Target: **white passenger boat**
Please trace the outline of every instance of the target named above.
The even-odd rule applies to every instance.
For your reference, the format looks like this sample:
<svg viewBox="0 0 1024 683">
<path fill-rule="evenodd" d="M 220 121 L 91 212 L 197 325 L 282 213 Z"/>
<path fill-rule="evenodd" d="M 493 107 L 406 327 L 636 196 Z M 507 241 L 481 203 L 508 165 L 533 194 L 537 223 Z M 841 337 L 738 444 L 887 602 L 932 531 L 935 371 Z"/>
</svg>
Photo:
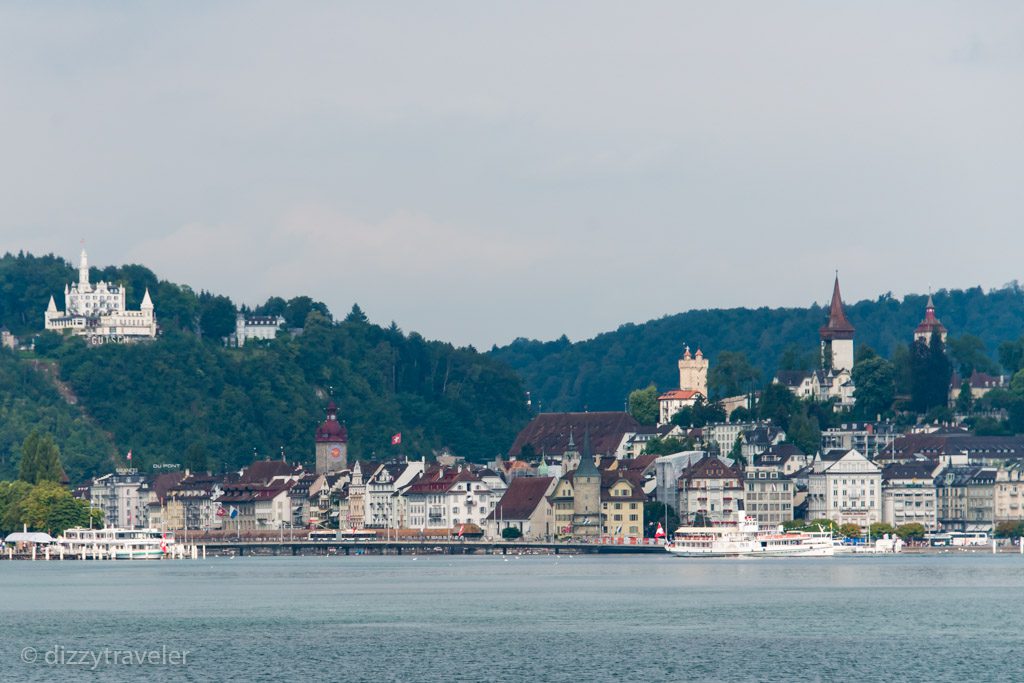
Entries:
<svg viewBox="0 0 1024 683">
<path fill-rule="evenodd" d="M 714 522 L 707 526 L 681 526 L 676 530 L 672 540 L 665 546 L 668 552 L 681 557 L 747 557 L 830 556 L 834 553 L 832 535 L 807 532 L 783 532 L 777 528 L 767 529 L 760 528 L 754 518 L 745 517 L 734 521 Z"/>
<path fill-rule="evenodd" d="M 151 559 L 159 559 L 171 555 L 175 541 L 172 533 L 150 528 L 142 529 L 128 529 L 112 527 L 101 529 L 75 528 L 66 530 L 64 534 L 56 539 L 57 550 L 67 556 L 88 559 L 124 559 L 128 560 Z"/>
</svg>

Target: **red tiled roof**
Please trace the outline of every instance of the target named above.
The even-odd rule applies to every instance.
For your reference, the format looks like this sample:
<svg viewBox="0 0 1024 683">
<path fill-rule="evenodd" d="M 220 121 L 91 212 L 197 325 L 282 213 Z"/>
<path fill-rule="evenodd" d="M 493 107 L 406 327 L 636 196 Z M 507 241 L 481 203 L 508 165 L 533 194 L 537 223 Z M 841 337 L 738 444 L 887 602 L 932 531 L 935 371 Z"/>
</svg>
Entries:
<svg viewBox="0 0 1024 683">
<path fill-rule="evenodd" d="M 703 393 L 695 390 L 671 390 L 664 393 L 658 397 L 658 401 L 665 400 L 691 400 L 699 396 L 703 397 Z"/>
<path fill-rule="evenodd" d="M 326 420 L 316 429 L 315 438 L 315 442 L 336 442 L 347 443 L 347 428 L 337 420 L 337 407 L 332 400 L 326 408 Z"/>
<path fill-rule="evenodd" d="M 555 478 L 549 477 L 516 477 L 511 483 L 494 509 L 486 519 L 491 520 L 524 520 L 530 517 L 544 498 Z"/>
<path fill-rule="evenodd" d="M 828 340 L 839 339 L 852 339 L 855 329 L 846 317 L 842 302 L 838 278 L 838 276 L 836 276 L 830 308 L 830 316 L 828 322 L 819 329 L 820 336 L 824 339 Z"/>
</svg>

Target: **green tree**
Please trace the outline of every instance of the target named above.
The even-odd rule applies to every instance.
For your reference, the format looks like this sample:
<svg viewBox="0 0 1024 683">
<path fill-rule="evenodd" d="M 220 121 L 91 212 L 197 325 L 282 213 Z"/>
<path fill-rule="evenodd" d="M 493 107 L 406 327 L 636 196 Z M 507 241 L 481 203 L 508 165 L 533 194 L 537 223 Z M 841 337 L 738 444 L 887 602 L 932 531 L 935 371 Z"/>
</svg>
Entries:
<svg viewBox="0 0 1024 683">
<path fill-rule="evenodd" d="M 328 321 L 331 319 L 331 314 L 326 304 L 314 300 L 306 295 L 292 298 L 288 301 L 283 314 L 286 320 L 286 326 L 289 328 L 304 328 L 308 317 L 311 312 L 316 311 Z"/>
<path fill-rule="evenodd" d="M 52 356 L 55 352 L 63 344 L 63 336 L 59 333 L 51 330 L 47 330 L 38 334 L 35 339 L 34 351 L 41 356 Z"/>
<path fill-rule="evenodd" d="M 816 368 L 818 357 L 816 352 L 810 351 L 802 351 L 800 346 L 794 343 L 790 343 L 785 349 L 779 359 L 777 365 L 777 369 L 781 371 L 808 371 Z"/>
<path fill-rule="evenodd" d="M 90 511 L 85 501 L 75 499 L 70 492 L 55 482 L 45 481 L 34 487 L 22 502 L 21 509 L 22 521 L 32 529 L 46 532 L 56 536 L 69 528 L 88 525 L 90 520 Z"/>
<path fill-rule="evenodd" d="M 741 436 L 737 435 L 735 440 L 728 455 L 729 458 L 733 460 L 741 466 L 746 466 L 747 462 L 742 450 L 743 442 Z"/>
<path fill-rule="evenodd" d="M 927 532 L 924 526 L 919 523 L 910 523 L 908 524 L 900 525 L 893 532 L 904 541 L 917 540 L 923 539 Z"/>
<path fill-rule="evenodd" d="M 19 479 L 31 484 L 37 484 L 44 481 L 60 482 L 63 478 L 64 474 L 61 463 L 59 450 L 51 435 L 34 431 L 23 441 L 21 460 L 19 464 Z"/>
<path fill-rule="evenodd" d="M 8 533 L 21 530 L 22 507 L 24 501 L 32 490 L 32 485 L 24 481 L 0 481 L 0 537 Z"/>
<path fill-rule="evenodd" d="M 192 442 L 186 450 L 183 464 L 184 468 L 192 472 L 200 473 L 208 471 L 209 467 L 209 461 L 208 452 L 204 444 L 200 442 Z"/>
<path fill-rule="evenodd" d="M 839 529 L 839 533 L 848 538 L 857 538 L 861 537 L 862 533 L 860 525 L 851 523 L 840 525 Z"/>
<path fill-rule="evenodd" d="M 345 317 L 345 322 L 363 324 L 368 323 L 368 318 L 361 308 L 357 303 L 354 303 L 350 312 Z"/>
<path fill-rule="evenodd" d="M 667 455 L 692 449 L 693 445 L 692 441 L 688 439 L 684 441 L 675 437 L 654 438 L 647 442 L 643 451 L 644 455 Z"/>
<path fill-rule="evenodd" d="M 973 404 L 973 396 L 969 380 L 964 379 L 961 384 L 956 403 L 956 409 L 958 413 L 963 414 L 969 413 Z"/>
<path fill-rule="evenodd" d="M 673 416 L 671 421 L 675 424 L 685 428 L 692 427 L 702 427 L 710 423 L 718 423 L 725 422 L 725 411 L 720 402 L 707 403 L 702 397 L 698 396 L 693 405 L 684 407 Z"/>
<path fill-rule="evenodd" d="M 641 425 L 652 425 L 657 423 L 659 415 L 658 397 L 658 393 L 654 384 L 650 384 L 646 389 L 638 389 L 630 392 L 628 399 L 628 411 Z"/>
<path fill-rule="evenodd" d="M 894 399 L 896 387 L 895 372 L 892 363 L 876 356 L 858 362 L 853 369 L 852 377 L 855 387 L 855 412 L 864 419 L 873 420 L 878 416 L 890 414 Z"/>
<path fill-rule="evenodd" d="M 758 416 L 763 420 L 770 420 L 784 430 L 788 429 L 792 416 L 799 411 L 799 401 L 790 390 L 781 384 L 772 382 L 763 390 L 757 406 Z"/>
<path fill-rule="evenodd" d="M 709 372 L 709 384 L 713 395 L 720 398 L 734 396 L 748 393 L 760 377 L 760 372 L 750 362 L 745 353 L 741 352 L 722 351 L 712 365 Z"/>
<path fill-rule="evenodd" d="M 1004 341 L 999 345 L 998 352 L 1000 363 L 1008 374 L 1012 376 L 1024 368 L 1024 335 L 1015 341 Z"/>
<path fill-rule="evenodd" d="M 988 356 L 983 340 L 976 336 L 968 334 L 964 334 L 958 338 L 947 337 L 947 347 L 949 355 L 961 377 L 968 378 L 976 371 L 991 374 L 998 374 L 999 369 L 995 362 Z"/>
<path fill-rule="evenodd" d="M 502 537 L 504 540 L 511 541 L 519 539 L 522 537 L 522 533 L 519 528 L 513 527 L 508 527 L 502 530 Z"/>
<path fill-rule="evenodd" d="M 869 530 L 871 538 L 879 538 L 887 534 L 894 534 L 894 528 L 890 524 L 882 522 L 877 522 L 870 525 Z"/>
<path fill-rule="evenodd" d="M 220 295 L 214 295 L 208 292 L 201 292 L 198 301 L 200 329 L 204 337 L 216 341 L 226 338 L 236 330 L 236 309 L 230 298 Z"/>
<path fill-rule="evenodd" d="M 798 412 L 792 418 L 786 431 L 786 441 L 798 447 L 805 453 L 811 454 L 819 451 L 821 444 L 821 431 L 817 417 L 808 417 L 804 412 Z"/>
<path fill-rule="evenodd" d="M 930 342 L 926 343 L 922 340 L 915 341 L 911 356 L 912 385 L 911 390 L 911 407 L 920 414 L 925 413 L 934 408 L 947 405 L 948 399 L 948 391 L 951 372 L 951 365 L 945 353 L 941 337 L 937 334 L 932 334 Z"/>
</svg>

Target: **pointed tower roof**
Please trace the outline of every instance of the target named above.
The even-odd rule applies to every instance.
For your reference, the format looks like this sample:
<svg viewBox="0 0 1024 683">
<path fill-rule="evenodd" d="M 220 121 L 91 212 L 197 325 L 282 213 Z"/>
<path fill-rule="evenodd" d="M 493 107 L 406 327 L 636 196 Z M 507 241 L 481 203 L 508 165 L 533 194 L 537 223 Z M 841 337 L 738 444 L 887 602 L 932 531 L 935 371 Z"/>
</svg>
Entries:
<svg viewBox="0 0 1024 683">
<path fill-rule="evenodd" d="M 846 317 L 842 302 L 838 276 L 836 275 L 830 308 L 830 315 L 827 324 L 818 329 L 822 340 L 852 339 L 855 329 Z"/>
<path fill-rule="evenodd" d="M 51 295 L 48 303 L 47 312 L 58 312 L 56 307 L 55 302 L 53 295 Z"/>
<path fill-rule="evenodd" d="M 929 293 L 925 311 L 925 317 L 915 330 L 915 339 L 920 335 L 929 337 L 933 334 L 945 335 L 947 330 L 935 314 L 935 307 L 931 293 Z"/>
<path fill-rule="evenodd" d="M 152 309 L 153 305 L 148 288 L 147 286 L 140 307 L 142 309 Z"/>
<path fill-rule="evenodd" d="M 579 466 L 577 467 L 575 477 L 584 476 L 600 476 L 599 472 L 596 466 L 591 448 L 589 430 L 585 431 L 583 450 Z"/>
</svg>

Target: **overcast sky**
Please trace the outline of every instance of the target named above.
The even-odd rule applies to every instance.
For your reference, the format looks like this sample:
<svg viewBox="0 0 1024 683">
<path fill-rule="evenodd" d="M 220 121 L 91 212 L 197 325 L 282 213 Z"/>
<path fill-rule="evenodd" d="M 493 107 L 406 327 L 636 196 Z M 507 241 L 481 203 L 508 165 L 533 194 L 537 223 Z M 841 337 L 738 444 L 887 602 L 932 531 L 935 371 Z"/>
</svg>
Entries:
<svg viewBox="0 0 1024 683">
<path fill-rule="evenodd" d="M 84 237 L 93 265 L 144 263 L 161 277 L 230 295 L 238 304 L 309 293 L 342 316 L 356 300 L 373 320 L 483 349 L 519 336 L 585 338 L 618 325 L 694 308 L 826 303 L 837 267 L 847 301 L 944 287 L 999 286 L 1024 274 L 1024 3 L 587 2 L 5 3 L 0 12 L 0 249 L 56 253 L 75 260 Z"/>
</svg>

